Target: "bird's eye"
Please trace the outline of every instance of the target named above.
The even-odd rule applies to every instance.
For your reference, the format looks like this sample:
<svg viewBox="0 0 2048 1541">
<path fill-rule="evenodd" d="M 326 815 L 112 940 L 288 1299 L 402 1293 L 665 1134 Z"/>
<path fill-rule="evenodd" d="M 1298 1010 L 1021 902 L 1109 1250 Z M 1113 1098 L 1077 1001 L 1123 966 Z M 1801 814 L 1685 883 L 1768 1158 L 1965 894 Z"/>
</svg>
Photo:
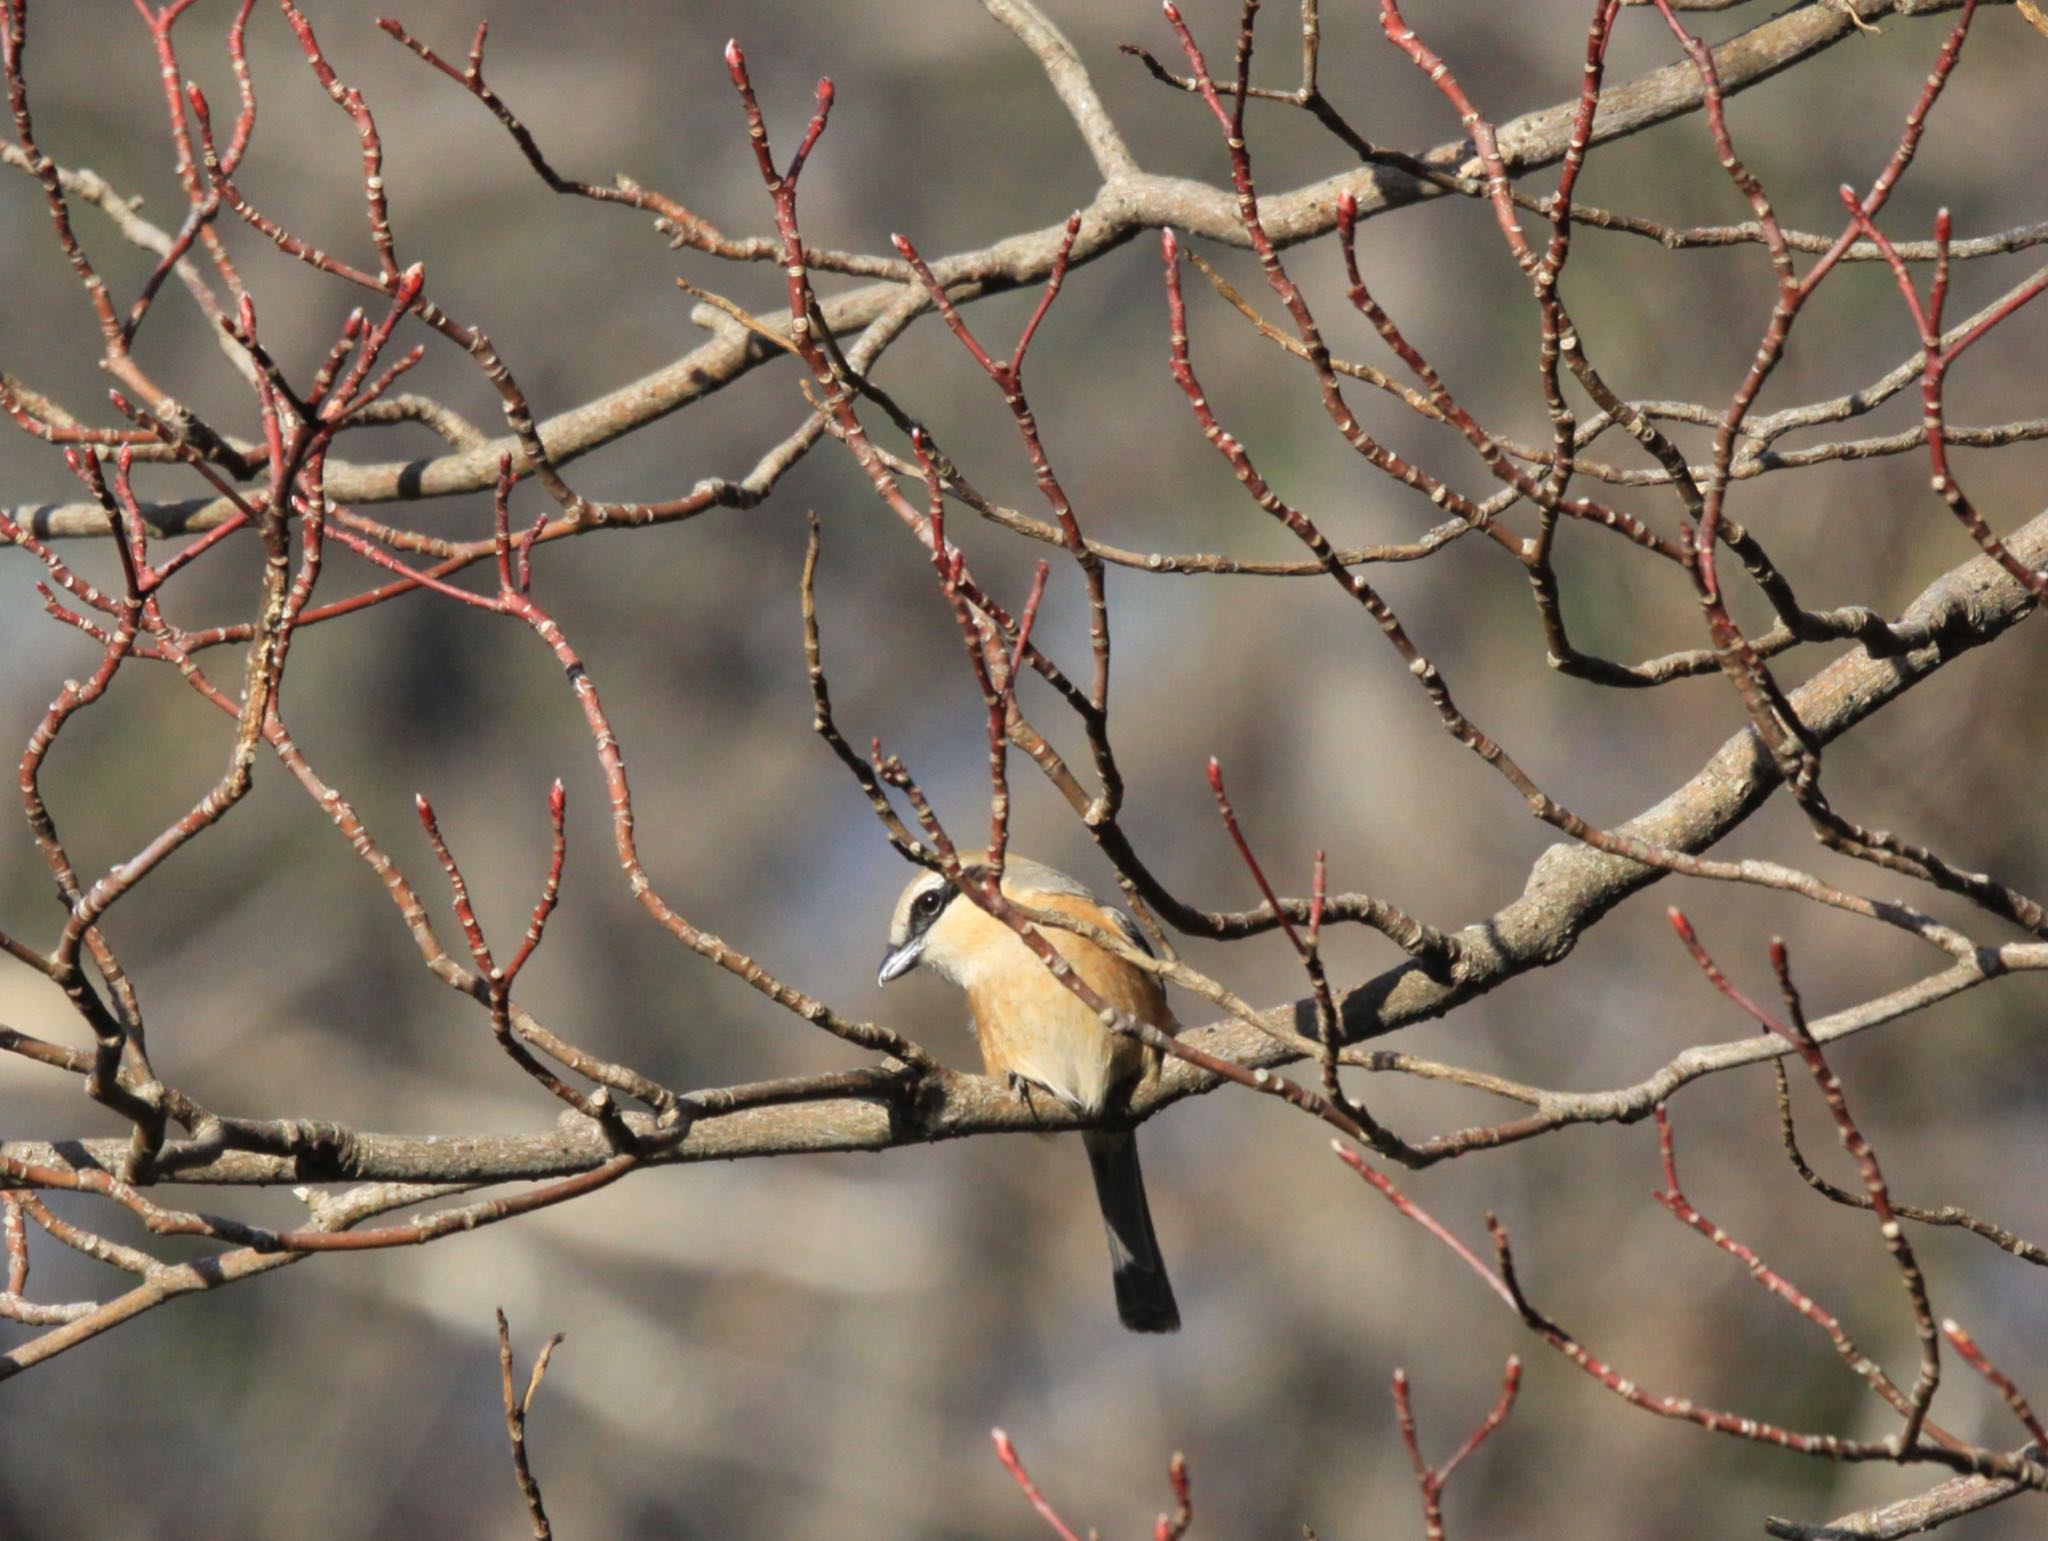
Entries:
<svg viewBox="0 0 2048 1541">
<path fill-rule="evenodd" d="M 933 889 L 925 892 L 916 899 L 914 907 L 917 914 L 928 918 L 937 914 L 943 902 L 943 896 L 939 890 Z"/>
</svg>

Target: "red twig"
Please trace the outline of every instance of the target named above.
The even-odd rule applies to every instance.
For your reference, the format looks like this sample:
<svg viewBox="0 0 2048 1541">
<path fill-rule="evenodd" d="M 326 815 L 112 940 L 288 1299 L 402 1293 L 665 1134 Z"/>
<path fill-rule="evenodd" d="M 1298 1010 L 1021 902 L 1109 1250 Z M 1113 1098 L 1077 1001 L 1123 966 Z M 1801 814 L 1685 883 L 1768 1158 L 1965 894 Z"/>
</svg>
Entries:
<svg viewBox="0 0 2048 1541">
<path fill-rule="evenodd" d="M 565 794 L 559 778 L 552 786 L 548 802 L 552 835 L 551 856 L 539 900 L 535 903 L 523 941 L 509 967 L 499 969 L 473 908 L 466 881 L 442 833 L 430 803 L 423 794 L 415 797 L 417 815 L 451 886 L 455 914 L 469 944 L 480 984 L 479 996 L 488 1009 L 493 1035 L 503 1052 L 530 1077 L 564 1103 L 599 1124 L 616 1151 L 635 1150 L 636 1139 L 622 1120 L 605 1086 L 587 1094 L 568 1084 L 541 1063 L 514 1034 L 511 1019 L 511 991 L 517 976 L 540 943 L 545 924 L 556 903 L 566 849 L 564 832 Z"/>
<path fill-rule="evenodd" d="M 1094 681 L 1089 699 L 1093 714 L 1089 724 L 1092 740 L 1108 710 L 1111 641 L 1102 559 L 1085 541 L 1071 502 L 1050 461 L 1022 383 L 1023 362 L 1030 343 L 1063 284 L 1082 222 L 1078 212 L 1069 217 L 1039 302 L 1020 333 L 1009 361 L 993 359 L 976 339 L 935 275 L 906 236 L 893 235 L 892 242 L 926 287 L 949 329 L 1002 393 L 1030 459 L 1038 487 L 1055 518 L 1065 546 L 1082 572 L 1090 606 L 1090 633 L 1095 665 Z M 1114 781 L 1113 761 L 1104 779 Z M 1098 750 L 1098 768 L 1107 757 Z"/>
<path fill-rule="evenodd" d="M 2029 1453 L 2010 1454 L 1973 1447 L 1959 1450 L 1922 1440 L 1906 1446 L 1897 1436 L 1874 1440 L 1849 1440 L 1831 1434 L 1807 1432 L 1702 1405 L 1689 1396 L 1655 1394 L 1594 1354 L 1575 1336 L 1540 1312 L 1521 1289 L 1506 1228 L 1491 1213 L 1485 1218 L 1495 1246 L 1496 1267 L 1488 1267 L 1472 1251 L 1361 1156 L 1338 1141 L 1337 1154 L 1396 1208 L 1442 1242 L 1521 1318 L 1525 1325 L 1575 1366 L 1624 1401 L 1647 1412 L 1748 1441 L 1779 1446 L 1803 1454 L 1842 1461 L 1911 1460 L 1941 1465 L 1960 1472 L 2016 1477 L 2032 1486 L 2048 1486 L 2048 1472 Z"/>
<path fill-rule="evenodd" d="M 548 647 L 568 678 L 589 731 L 610 804 L 614 846 L 631 892 L 645 911 L 682 944 L 720 966 L 793 1013 L 843 1039 L 916 1065 L 932 1065 L 931 1057 L 912 1041 L 876 1024 L 848 1020 L 817 999 L 783 982 L 750 956 L 690 922 L 665 900 L 639 858 L 632 798 L 623 753 L 598 692 L 578 652 L 550 613 L 533 598 L 526 552 L 538 537 L 539 525 L 521 541 L 516 561 L 508 561 L 513 543 L 509 531 L 510 467 L 501 461 L 499 491 L 494 501 L 494 546 L 499 556 L 499 590 L 494 596 L 468 593 L 408 565 L 361 537 L 337 530 L 336 536 L 369 559 L 453 599 L 521 621 Z"/>
<path fill-rule="evenodd" d="M 1790 973 L 1788 955 L 1782 939 L 1773 939 L 1769 954 L 1788 1010 L 1783 1021 L 1738 991 L 1709 956 L 1684 914 L 1675 908 L 1667 912 L 1674 930 L 1709 982 L 1761 1025 L 1787 1042 L 1806 1064 L 1834 1118 L 1846 1150 L 1859 1169 L 1884 1242 L 1907 1290 L 1922 1351 L 1920 1367 L 1896 1444 L 1900 1453 L 1913 1448 L 1940 1379 L 1939 1340 L 1924 1279 L 1911 1244 L 1891 1206 L 1888 1188 L 1872 1148 L 1850 1111 L 1841 1084 L 1806 1027 L 1803 1009 Z"/>
<path fill-rule="evenodd" d="M 1176 1452 L 1170 1460 L 1168 1473 L 1170 1485 L 1175 1498 L 1175 1509 L 1172 1514 L 1161 1514 L 1155 1524 L 1154 1541 L 1181 1541 L 1191 1525 L 1193 1515 L 1190 1478 L 1187 1461 L 1183 1454 Z"/>
<path fill-rule="evenodd" d="M 1844 1363 L 1902 1416 L 1911 1416 L 1912 1404 L 1881 1367 L 1858 1348 L 1833 1314 L 1763 1261 L 1757 1253 L 1699 1212 L 1681 1190 L 1676 1167 L 1674 1134 L 1666 1108 L 1661 1103 L 1654 1109 L 1666 1187 L 1652 1196 L 1677 1218 L 1744 1265 L 1755 1281 L 1825 1333 Z M 1931 1422 L 1927 1426 L 1929 1436 L 1955 1449 L 1965 1448 L 1962 1443 Z"/>
<path fill-rule="evenodd" d="M 2028 1402 L 2008 1376 L 1989 1360 L 1976 1343 L 1972 1335 L 1951 1319 L 1944 1319 L 1941 1325 L 1944 1333 L 1966 1362 L 1997 1389 L 2038 1450 L 2048 1452 L 2048 1434 Z"/>
<path fill-rule="evenodd" d="M 1271 287 L 1289 314 L 1317 376 L 1324 410 L 1349 445 L 1379 471 L 1427 496 L 1431 502 L 1466 520 L 1520 558 L 1521 542 L 1510 532 L 1498 526 L 1481 507 L 1376 440 L 1359 421 L 1344 396 L 1316 320 L 1299 287 L 1287 271 L 1258 214 L 1257 193 L 1242 132 L 1243 90 L 1236 94 L 1233 107 L 1226 108 L 1203 55 L 1175 5 L 1168 3 L 1163 11 L 1189 61 L 1194 78 L 1225 136 L 1242 225 Z M 1252 7 L 1240 32 L 1238 62 L 1240 77 L 1249 69 Z M 1169 267 L 1178 263 L 1171 231 L 1163 231 Z M 1186 337 L 1184 319 L 1173 326 L 1177 339 Z M 1169 278 L 1177 292 L 1177 278 Z"/>
<path fill-rule="evenodd" d="M 1225 789 L 1219 761 L 1211 756 L 1207 766 L 1207 779 L 1217 804 L 1220 817 L 1266 904 L 1277 918 L 1281 928 L 1298 955 L 1307 958 L 1310 950 L 1287 916 L 1243 834 Z M 1316 904 L 1311 925 L 1320 929 L 1320 905 Z"/>
<path fill-rule="evenodd" d="M 1948 453 L 1945 387 L 1948 371 L 1966 349 L 2048 288 L 2048 269 L 2021 285 L 1953 342 L 1943 342 L 1942 315 L 1948 284 L 1951 217 L 1946 207 L 1936 213 L 1934 230 L 1937 257 L 1928 298 L 1923 306 L 1908 266 L 1846 185 L 1840 191 L 1854 230 L 1859 230 L 1878 247 L 1890 266 L 1920 338 L 1922 353 L 1922 399 L 1932 488 L 1979 547 L 2031 593 L 2048 599 L 2048 574 L 2034 570 L 2016 558 L 1992 530 L 1960 484 Z"/>
<path fill-rule="evenodd" d="M 1413 1166 L 1424 1161 L 1422 1153 L 1376 1120 L 1368 1109 L 1344 1090 L 1340 1080 L 1338 1055 L 1341 1048 L 1341 1022 L 1320 948 L 1320 937 L 1327 900 L 1327 854 L 1315 852 L 1306 938 L 1297 931 L 1265 875 L 1241 829 L 1225 789 L 1219 762 L 1212 756 L 1206 772 L 1222 820 L 1264 900 L 1266 911 L 1275 917 L 1304 967 L 1316 1009 L 1324 1101 L 1358 1129 L 1375 1151 Z"/>
<path fill-rule="evenodd" d="M 1010 724 L 1016 713 L 1015 695 L 1018 670 L 1026 653 L 1050 568 L 1041 560 L 1006 657 L 994 624 L 976 615 L 963 582 L 965 556 L 946 542 L 944 496 L 936 463 L 923 429 L 913 429 L 912 445 L 926 477 L 928 493 L 927 518 L 932 535 L 932 564 L 961 635 L 971 669 L 985 704 L 990 784 L 990 832 L 987 861 L 992 882 L 1000 884 L 1008 841 L 1011 805 L 1007 771 Z"/>
<path fill-rule="evenodd" d="M 998 1458 L 1029 1502 L 1062 1541 L 1081 1541 L 1041 1493 L 1031 1479 L 1006 1432 L 998 1427 L 990 1432 Z"/>
<path fill-rule="evenodd" d="M 185 221 L 141 286 L 123 321 L 122 336 L 131 344 L 158 291 L 196 241 L 204 243 L 210 260 L 236 300 L 246 296 L 246 289 L 213 223 L 221 206 L 220 195 L 202 176 L 194 149 L 172 29 L 190 2 L 182 0 L 153 13 L 139 0 L 137 6 L 150 30 L 158 59 L 176 161 L 176 172 L 189 204 Z M 255 125 L 256 103 L 246 53 L 246 27 L 255 0 L 242 0 L 228 31 L 227 48 L 242 103 L 227 149 L 220 160 L 231 173 L 246 150 Z M 201 282 L 187 285 L 202 314 L 217 324 L 222 314 L 211 289 Z"/>
<path fill-rule="evenodd" d="M 1421 1451 L 1411 1404 L 1409 1379 L 1404 1369 L 1395 1369 L 1392 1384 L 1398 1426 L 1415 1475 L 1424 1513 L 1426 1541 L 1443 1541 L 1442 1498 L 1445 1487 L 1456 1470 L 1510 1415 L 1519 1386 L 1522 1362 L 1511 1354 L 1505 1365 L 1501 1394 L 1491 1410 L 1454 1453 L 1439 1466 L 1428 1466 Z"/>
</svg>

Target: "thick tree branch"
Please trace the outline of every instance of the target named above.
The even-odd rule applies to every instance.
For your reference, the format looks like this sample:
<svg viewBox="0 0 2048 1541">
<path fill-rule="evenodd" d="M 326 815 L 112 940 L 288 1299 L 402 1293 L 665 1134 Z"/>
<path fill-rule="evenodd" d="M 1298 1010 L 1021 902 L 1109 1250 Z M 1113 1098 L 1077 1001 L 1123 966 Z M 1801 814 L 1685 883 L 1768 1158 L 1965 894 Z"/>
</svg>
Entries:
<svg viewBox="0 0 2048 1541">
<path fill-rule="evenodd" d="M 1824 1524 L 1812 1525 L 1776 1518 L 1765 1520 L 1765 1534 L 1786 1541 L 1892 1541 L 1928 1532 L 1949 1521 L 1980 1511 L 2026 1490 L 2023 1484 L 2011 1479 L 1976 1476 L 1954 1477 L 1920 1494 L 1885 1505 L 1857 1511 Z"/>
<path fill-rule="evenodd" d="M 729 328 L 660 370 L 537 424 L 540 437 L 558 468 L 732 384 L 784 351 L 754 334 Z M 1248 244 L 1233 192 L 1225 187 L 1133 170 L 1109 176 L 1085 209 L 1070 263 L 1077 268 L 1147 232 L 1170 227 L 1202 239 L 1239 247 Z M 1714 54 L 1723 95 L 1735 95 L 1856 33 L 1856 18 L 1929 15 L 1956 9 L 1962 0 L 1854 0 L 1853 6 L 1805 5 L 1762 23 L 1723 44 Z M 517 439 L 506 435 L 479 446 L 427 459 L 373 463 L 329 460 L 326 489 L 337 502 L 357 505 L 481 492 L 493 486 L 501 455 L 522 463 Z M 1260 200 L 1260 217 L 1274 242 L 1285 248 L 1334 230 L 1337 198 L 1351 193 L 1361 220 L 1446 195 L 1442 187 L 1386 166 L 1365 166 Z M 1049 275 L 1066 233 L 1063 221 L 930 263 L 955 304 L 1040 283 Z M 1604 92 L 1590 142 L 1603 144 L 1699 109 L 1703 99 L 1698 72 L 1684 59 Z M 1577 98 L 1505 122 L 1498 128 L 1499 154 L 1510 173 L 1519 175 L 1556 163 L 1569 142 Z M 90 502 L 22 507 L 11 511 L 16 522 L 44 539 L 101 535 L 109 528 L 104 510 Z M 904 285 L 884 280 L 821 302 L 824 321 L 835 336 L 866 328 L 902 297 Z M 992 0 L 991 13 L 1014 27 L 1047 65 L 1070 108 L 1095 100 L 1075 96 L 1073 51 L 1045 38 L 1021 9 Z M 141 505 L 145 519 L 157 533 L 190 533 L 217 527 L 236 512 L 229 499 L 214 498 Z M 1468 140 L 1442 144 L 1418 158 L 1433 168 L 1462 173 L 1476 170 Z M 787 338 L 787 316 L 765 324 Z M 1108 142 L 1093 136 L 1090 146 L 1100 160 Z"/>
<path fill-rule="evenodd" d="M 870 1151 L 986 1133 L 1078 1127 L 1076 1116 L 1042 1099 L 1023 1104 L 1000 1082 L 956 1073 L 851 1072 L 866 1092 L 846 1096 L 847 1075 L 681 1097 L 673 1125 L 637 1124 L 649 1136 L 648 1164 L 829 1152 Z M 1458 934 L 1460 968 L 1446 979 L 1413 962 L 1398 965 L 1344 994 L 1339 1007 L 1345 1039 L 1353 1045 L 1436 1015 L 1567 956 L 1583 933 L 1628 896 L 1666 876 L 1664 872 L 1568 842 L 1539 856 L 1521 897 Z M 268 1185 L 317 1181 L 494 1182 L 547 1178 L 589 1169 L 613 1154 L 594 1123 L 569 1117 L 543 1134 L 433 1138 L 335 1131 L 315 1125 L 290 1156 L 167 1142 L 157 1162 L 164 1182 Z M 1903 656 L 1875 659 L 1862 649 L 1850 651 L 1789 696 L 1817 743 L 1842 735 L 1954 659 L 1996 638 L 2031 612 L 2035 602 L 1992 558 L 1980 556 L 1936 580 L 1906 609 L 1905 622 L 1930 625 L 1938 640 Z M 1760 807 L 1779 783 L 1775 766 L 1750 732 L 1734 736 L 1685 784 L 1620 829 L 1644 843 L 1691 853 L 1709 848 Z M 1813 1022 L 1815 1040 L 1824 1042 L 1898 1018 L 2014 968 L 2044 966 L 2038 946 L 1982 951 L 1887 997 Z M 1657 1098 L 1696 1078 L 1784 1052 L 1782 1044 L 1753 1038 L 1688 1050 L 1641 1085 L 1555 1107 L 1548 1124 L 1642 1116 Z M 1305 998 L 1265 1013 L 1264 1029 L 1235 1022 L 1186 1035 L 1199 1048 L 1252 1067 L 1274 1067 L 1302 1057 L 1275 1034 L 1313 1042 L 1315 1002 Z M 117 1171 L 128 1148 L 123 1140 L 55 1144 L 39 1141 L 0 1142 L 0 1159 L 61 1167 L 83 1161 Z M 1177 1060 L 1135 1091 L 1129 1111 L 1140 1118 L 1218 1085 L 1214 1076 Z M 2019 529 L 2006 544 L 2024 562 L 2048 560 L 2048 512 Z"/>
</svg>

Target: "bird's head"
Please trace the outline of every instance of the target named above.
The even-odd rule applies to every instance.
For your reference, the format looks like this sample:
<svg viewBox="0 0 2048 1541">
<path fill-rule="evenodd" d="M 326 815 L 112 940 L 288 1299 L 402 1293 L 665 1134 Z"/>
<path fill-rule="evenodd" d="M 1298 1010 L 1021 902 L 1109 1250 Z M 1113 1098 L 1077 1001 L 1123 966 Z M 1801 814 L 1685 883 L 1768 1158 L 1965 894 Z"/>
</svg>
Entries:
<svg viewBox="0 0 2048 1541">
<path fill-rule="evenodd" d="M 887 949 L 878 972 L 878 984 L 884 985 L 921 965 L 949 980 L 964 987 L 973 971 L 975 959 L 1005 941 L 1015 945 L 1016 939 L 1007 926 L 989 916 L 954 886 L 944 873 L 928 869 L 919 872 L 902 891 L 892 915 Z M 1030 905 L 1036 896 L 1061 895 L 1093 900 L 1086 887 L 1063 873 L 1024 857 L 1010 854 L 1005 861 L 1003 894 Z M 963 852 L 960 857 L 963 873 L 986 879 L 987 869 L 985 853 Z"/>
</svg>

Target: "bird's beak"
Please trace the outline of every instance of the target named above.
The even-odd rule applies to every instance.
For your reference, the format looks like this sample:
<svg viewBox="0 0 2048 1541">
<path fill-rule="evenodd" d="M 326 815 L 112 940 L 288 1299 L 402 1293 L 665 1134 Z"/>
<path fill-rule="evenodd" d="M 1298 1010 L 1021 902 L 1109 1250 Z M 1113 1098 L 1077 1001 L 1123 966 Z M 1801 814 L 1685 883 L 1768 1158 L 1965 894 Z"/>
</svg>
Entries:
<svg viewBox="0 0 2048 1541">
<path fill-rule="evenodd" d="M 918 936 L 890 949 L 884 956 L 877 975 L 878 986 L 884 986 L 911 970 L 918 962 L 925 944 L 925 937 Z"/>
</svg>

